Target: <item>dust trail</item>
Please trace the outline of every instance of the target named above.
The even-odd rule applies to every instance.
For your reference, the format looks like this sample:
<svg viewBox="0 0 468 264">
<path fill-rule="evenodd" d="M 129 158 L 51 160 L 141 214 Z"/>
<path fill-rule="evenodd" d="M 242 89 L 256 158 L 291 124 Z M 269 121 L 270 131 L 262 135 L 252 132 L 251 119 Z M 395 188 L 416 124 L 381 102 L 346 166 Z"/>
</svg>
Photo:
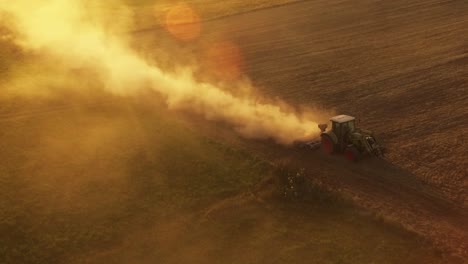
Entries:
<svg viewBox="0 0 468 264">
<path fill-rule="evenodd" d="M 125 45 L 125 40 L 113 32 L 120 31 L 125 27 L 124 23 L 109 23 L 113 20 L 118 20 L 89 7 L 89 0 L 45 0 L 39 1 L 19 0 L 0 3 L 0 11 L 5 22 L 15 33 L 15 42 L 27 50 L 49 56 L 60 62 L 62 67 L 92 69 L 105 85 L 105 89 L 113 93 L 124 94 L 132 94 L 143 88 L 150 87 L 166 98 L 169 108 L 191 111 L 204 115 L 207 119 L 225 121 L 231 124 L 244 136 L 255 138 L 272 138 L 280 143 L 288 144 L 296 140 L 310 139 L 319 135 L 313 112 L 298 113 L 278 104 L 259 102 L 254 97 L 238 97 L 210 83 L 196 82 L 190 68 L 182 68 L 176 73 L 168 73 L 147 61 Z"/>
</svg>

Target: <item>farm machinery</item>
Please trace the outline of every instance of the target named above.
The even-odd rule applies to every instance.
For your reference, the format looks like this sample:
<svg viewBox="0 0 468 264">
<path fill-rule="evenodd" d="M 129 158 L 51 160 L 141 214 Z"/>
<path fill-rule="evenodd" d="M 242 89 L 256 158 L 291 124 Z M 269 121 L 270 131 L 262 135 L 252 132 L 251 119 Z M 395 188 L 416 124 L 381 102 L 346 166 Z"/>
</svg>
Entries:
<svg viewBox="0 0 468 264">
<path fill-rule="evenodd" d="M 341 153 L 350 161 L 358 161 L 364 156 L 375 156 L 382 157 L 384 148 L 380 145 L 371 131 L 363 129 L 357 127 L 355 117 L 347 115 L 338 115 L 330 119 L 331 123 L 331 130 L 327 131 L 328 125 L 326 124 L 320 124 L 318 125 L 321 131 L 321 140 L 305 143 L 308 147 L 313 149 L 317 148 L 321 148 L 326 154 Z"/>
<path fill-rule="evenodd" d="M 365 156 L 374 156 L 383 157 L 384 148 L 380 145 L 371 131 L 363 129 L 357 127 L 355 117 L 347 115 L 339 115 L 331 118 L 331 130 L 327 130 L 329 124 L 319 124 L 318 126 L 321 131 L 320 140 L 305 142 L 295 142 L 298 147 L 309 149 L 322 149 L 324 153 L 329 154 L 337 153 L 342 154 L 350 161 L 356 162 Z M 280 164 L 278 172 L 283 188 L 282 190 L 284 197 L 295 199 L 300 198 L 306 190 L 304 185 L 305 177 L 305 169 L 295 172 L 288 171 L 286 166 Z"/>
</svg>

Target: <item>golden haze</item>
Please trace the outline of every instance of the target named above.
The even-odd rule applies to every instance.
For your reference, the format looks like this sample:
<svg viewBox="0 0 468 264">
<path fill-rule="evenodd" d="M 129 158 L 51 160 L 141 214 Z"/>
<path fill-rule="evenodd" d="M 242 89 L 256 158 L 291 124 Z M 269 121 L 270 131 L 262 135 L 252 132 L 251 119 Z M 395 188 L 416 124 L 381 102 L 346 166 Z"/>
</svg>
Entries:
<svg viewBox="0 0 468 264">
<path fill-rule="evenodd" d="M 19 0 L 0 3 L 0 11 L 6 15 L 8 25 L 14 33 L 14 41 L 26 50 L 50 57 L 61 62 L 61 68 L 76 69 L 89 69 L 97 73 L 91 78 L 100 78 L 108 92 L 124 95 L 130 95 L 141 89 L 149 87 L 158 92 L 166 99 L 168 107 L 172 109 L 182 109 L 203 115 L 210 120 L 220 120 L 230 123 L 244 136 L 251 138 L 272 138 L 279 143 L 288 144 L 298 140 L 304 140 L 316 137 L 319 132 L 316 121 L 317 115 L 309 111 L 297 112 L 282 104 L 270 103 L 266 100 L 259 101 L 252 96 L 239 97 L 210 83 L 196 81 L 193 76 L 193 70 L 187 67 L 182 67 L 175 73 L 169 73 L 149 62 L 125 44 L 125 39 L 118 32 L 126 31 L 128 25 L 107 23 L 111 18 L 107 15 L 92 8 L 88 1 L 80 0 L 49 0 L 37 1 Z M 59 80 L 73 77 L 55 76 L 61 73 L 54 73 L 50 80 Z M 36 89 L 35 84 L 29 84 L 31 89 Z M 250 86 L 244 82 L 238 86 Z M 45 76 L 51 73 L 43 72 Z"/>
</svg>

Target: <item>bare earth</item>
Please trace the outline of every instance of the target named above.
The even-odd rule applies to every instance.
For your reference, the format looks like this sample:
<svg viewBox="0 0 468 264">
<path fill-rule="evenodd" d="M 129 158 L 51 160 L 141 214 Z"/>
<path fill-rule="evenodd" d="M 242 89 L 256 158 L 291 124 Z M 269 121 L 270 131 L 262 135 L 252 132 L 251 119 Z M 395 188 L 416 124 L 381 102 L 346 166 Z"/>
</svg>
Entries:
<svg viewBox="0 0 468 264">
<path fill-rule="evenodd" d="M 435 1 L 395 1 L 388 3 L 369 1 L 354 2 L 342 1 L 309 1 L 223 18 L 205 23 L 205 40 L 217 40 L 226 38 L 240 45 L 244 53 L 246 73 L 261 90 L 263 94 L 280 97 L 292 104 L 317 106 L 360 117 L 362 126 L 376 132 L 389 150 L 385 161 L 373 160 L 357 165 L 343 164 L 341 157 L 325 157 L 317 153 L 299 153 L 269 145 L 256 146 L 250 142 L 244 143 L 246 148 L 273 161 L 288 158 L 296 161 L 327 186 L 349 196 L 361 206 L 371 209 L 444 247 L 464 256 L 468 254 L 467 200 L 468 174 L 468 154 L 466 150 L 468 130 L 467 54 L 468 43 L 463 36 L 468 35 L 468 3 L 464 1 Z M 136 31 L 137 36 L 150 36 L 161 29 Z M 229 140 L 224 135 L 221 140 Z"/>
<path fill-rule="evenodd" d="M 247 74 L 268 95 L 279 96 L 292 104 L 318 106 L 357 116 L 363 121 L 361 125 L 377 132 L 390 150 L 388 160 L 412 173 L 422 180 L 436 186 L 451 199 L 466 205 L 468 181 L 468 154 L 466 150 L 468 129 L 467 56 L 468 45 L 466 40 L 468 17 L 468 4 L 464 1 L 395 1 L 388 3 L 365 1 L 358 3 L 343 1 L 317 1 L 294 4 L 229 18 L 207 24 L 207 32 L 214 35 L 221 32 L 240 45 L 245 53 Z"/>
</svg>

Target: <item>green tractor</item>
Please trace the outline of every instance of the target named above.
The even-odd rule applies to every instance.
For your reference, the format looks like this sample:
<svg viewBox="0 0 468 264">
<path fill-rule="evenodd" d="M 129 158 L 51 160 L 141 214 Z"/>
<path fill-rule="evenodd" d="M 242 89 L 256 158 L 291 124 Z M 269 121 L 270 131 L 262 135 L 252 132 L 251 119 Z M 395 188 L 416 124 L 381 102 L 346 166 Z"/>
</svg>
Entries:
<svg viewBox="0 0 468 264">
<path fill-rule="evenodd" d="M 327 124 L 320 124 L 319 127 L 322 131 L 321 136 L 321 147 L 324 152 L 328 154 L 337 153 L 343 153 L 348 160 L 353 161 L 357 161 L 366 155 L 377 156 L 383 156 L 383 149 L 377 141 L 372 132 L 367 130 L 361 129 L 356 127 L 356 122 L 354 117 L 346 115 L 338 115 L 330 119 L 332 126 L 331 131 L 326 131 L 327 127 Z"/>
</svg>

